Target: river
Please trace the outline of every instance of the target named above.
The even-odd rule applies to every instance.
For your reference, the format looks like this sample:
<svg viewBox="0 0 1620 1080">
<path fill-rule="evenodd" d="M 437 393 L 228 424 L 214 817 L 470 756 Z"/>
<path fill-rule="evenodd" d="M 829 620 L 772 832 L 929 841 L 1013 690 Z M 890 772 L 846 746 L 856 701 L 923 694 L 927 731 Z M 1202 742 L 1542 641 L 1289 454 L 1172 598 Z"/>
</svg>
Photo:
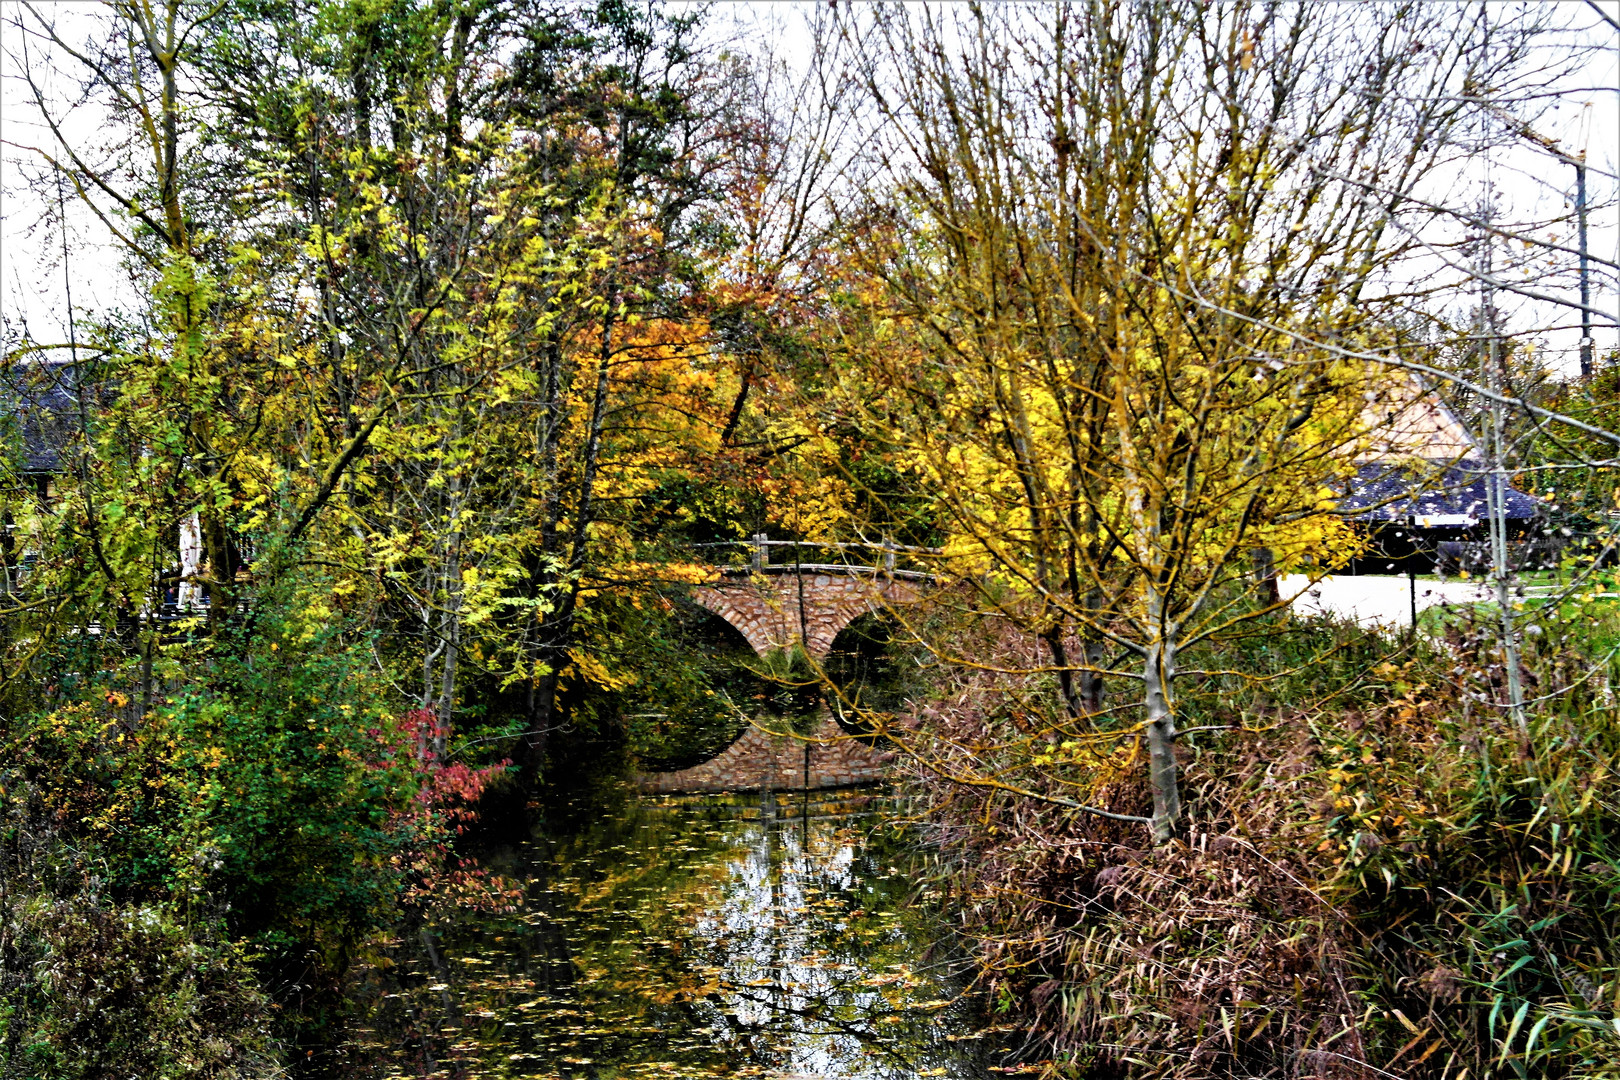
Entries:
<svg viewBox="0 0 1620 1080">
<path fill-rule="evenodd" d="M 583 798 L 548 816 L 547 828 L 526 843 L 484 856 L 483 864 L 516 885 L 506 911 L 480 911 L 449 904 L 374 950 L 358 968 L 351 996 L 358 1014 L 319 1071 L 334 1077 L 781 1077 L 874 1080 L 917 1076 L 974 1077 L 1011 1072 L 1022 1035 L 985 1020 L 975 1000 L 963 993 L 960 957 L 946 946 L 941 903 L 911 870 L 915 850 L 884 824 L 882 804 L 859 792 L 748 796 Z"/>
</svg>

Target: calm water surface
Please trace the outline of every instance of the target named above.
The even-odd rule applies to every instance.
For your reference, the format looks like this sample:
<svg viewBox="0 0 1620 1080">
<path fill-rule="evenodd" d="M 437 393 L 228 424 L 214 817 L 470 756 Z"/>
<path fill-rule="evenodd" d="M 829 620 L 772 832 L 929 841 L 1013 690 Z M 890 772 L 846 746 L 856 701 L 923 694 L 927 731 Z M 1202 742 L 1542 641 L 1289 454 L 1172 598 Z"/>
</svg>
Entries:
<svg viewBox="0 0 1620 1080">
<path fill-rule="evenodd" d="M 402 935 L 362 969 L 355 994 L 363 1015 L 331 1059 L 330 1075 L 349 1077 L 826 1077 L 830 1078 L 977 1077 L 1001 1073 L 1020 1036 L 986 1023 L 953 976 L 936 905 L 914 886 L 905 845 L 878 829 L 879 815 L 859 794 L 768 797 L 708 797 L 659 801 L 628 799 L 610 807 L 576 805 L 566 821 L 517 850 L 484 862 L 523 886 L 514 911 L 496 914 L 451 909 Z"/>
</svg>

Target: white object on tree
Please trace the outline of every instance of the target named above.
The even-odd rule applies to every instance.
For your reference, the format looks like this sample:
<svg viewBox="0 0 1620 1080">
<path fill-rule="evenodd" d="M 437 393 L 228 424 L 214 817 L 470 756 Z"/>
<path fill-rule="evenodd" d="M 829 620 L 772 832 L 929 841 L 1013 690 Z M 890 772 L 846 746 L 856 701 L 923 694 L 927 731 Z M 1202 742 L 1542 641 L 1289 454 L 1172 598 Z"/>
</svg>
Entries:
<svg viewBox="0 0 1620 1080">
<path fill-rule="evenodd" d="M 202 543 L 199 514 L 192 512 L 180 523 L 179 542 L 181 565 L 180 585 L 178 592 L 178 606 L 181 611 L 193 611 L 201 606 L 201 587 L 194 581 L 200 570 L 202 558 Z"/>
</svg>

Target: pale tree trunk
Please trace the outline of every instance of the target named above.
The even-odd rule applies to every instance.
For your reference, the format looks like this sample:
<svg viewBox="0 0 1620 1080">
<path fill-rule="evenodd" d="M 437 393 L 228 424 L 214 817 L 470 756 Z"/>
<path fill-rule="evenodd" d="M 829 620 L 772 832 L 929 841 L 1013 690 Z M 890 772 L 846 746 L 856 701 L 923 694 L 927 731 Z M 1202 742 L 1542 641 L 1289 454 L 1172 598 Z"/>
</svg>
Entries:
<svg viewBox="0 0 1620 1080">
<path fill-rule="evenodd" d="M 444 652 L 437 696 L 438 731 L 434 740 L 435 757 L 442 760 L 447 752 L 447 740 L 453 720 L 453 710 L 462 623 L 462 578 L 460 536 L 458 532 L 451 540 L 446 560 L 446 584 L 445 611 L 441 622 Z"/>
<path fill-rule="evenodd" d="M 1155 843 L 1163 844 L 1174 836 L 1179 827 L 1181 814 L 1174 711 L 1175 644 L 1173 624 L 1164 617 L 1163 602 L 1156 589 L 1150 585 L 1147 600 L 1150 627 L 1152 636 L 1144 655 L 1143 673 L 1146 720 L 1145 734 L 1149 755 L 1150 784 L 1153 797 L 1152 832 Z"/>
<path fill-rule="evenodd" d="M 1145 716 L 1144 738 L 1149 753 L 1149 775 L 1153 801 L 1151 831 L 1155 845 L 1169 842 L 1179 827 L 1181 814 L 1178 771 L 1175 749 L 1174 687 L 1177 636 L 1181 628 L 1168 609 L 1165 583 L 1168 579 L 1161 497 L 1148 482 L 1129 429 L 1130 414 L 1122 405 L 1114 410 L 1121 424 L 1122 489 L 1134 536 L 1131 542 L 1143 583 L 1139 652 L 1141 658 Z"/>
<path fill-rule="evenodd" d="M 1519 633 L 1512 604 L 1515 576 L 1509 560 L 1506 511 L 1506 482 L 1504 416 L 1502 403 L 1494 395 L 1490 401 L 1486 444 L 1489 450 L 1489 474 L 1486 481 L 1487 506 L 1492 560 L 1492 575 L 1498 602 L 1499 629 L 1510 716 L 1528 746 L 1528 729 L 1520 671 Z M 1500 355 L 1494 303 L 1491 233 L 1482 228 L 1480 235 L 1482 299 L 1480 316 L 1486 342 L 1482 355 L 1482 383 L 1500 394 L 1508 390 Z M 1490 206 L 1487 186 L 1487 215 Z"/>
</svg>

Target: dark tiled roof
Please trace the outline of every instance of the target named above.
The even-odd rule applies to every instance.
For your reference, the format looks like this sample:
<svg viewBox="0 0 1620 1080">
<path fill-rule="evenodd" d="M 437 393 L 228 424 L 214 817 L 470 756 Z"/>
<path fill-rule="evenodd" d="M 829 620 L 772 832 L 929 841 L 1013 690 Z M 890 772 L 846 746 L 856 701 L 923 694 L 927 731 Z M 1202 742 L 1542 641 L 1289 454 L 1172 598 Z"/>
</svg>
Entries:
<svg viewBox="0 0 1620 1080">
<path fill-rule="evenodd" d="M 20 442 L 22 472 L 26 474 L 51 474 L 59 470 L 61 450 L 79 425 L 78 381 L 73 366 L 65 364 L 24 363 L 0 369 L 0 434 L 11 457 Z"/>
<path fill-rule="evenodd" d="M 1389 462 L 1371 463 L 1360 466 L 1339 504 L 1340 510 L 1363 511 L 1351 514 L 1351 520 L 1367 522 L 1404 521 L 1410 517 L 1466 516 L 1483 521 L 1488 515 L 1486 484 L 1489 474 L 1483 464 L 1472 459 L 1448 464 L 1437 464 L 1429 468 L 1399 466 Z M 1537 516 L 1544 509 L 1540 501 L 1510 487 L 1506 490 L 1505 517 L 1520 520 Z"/>
</svg>

